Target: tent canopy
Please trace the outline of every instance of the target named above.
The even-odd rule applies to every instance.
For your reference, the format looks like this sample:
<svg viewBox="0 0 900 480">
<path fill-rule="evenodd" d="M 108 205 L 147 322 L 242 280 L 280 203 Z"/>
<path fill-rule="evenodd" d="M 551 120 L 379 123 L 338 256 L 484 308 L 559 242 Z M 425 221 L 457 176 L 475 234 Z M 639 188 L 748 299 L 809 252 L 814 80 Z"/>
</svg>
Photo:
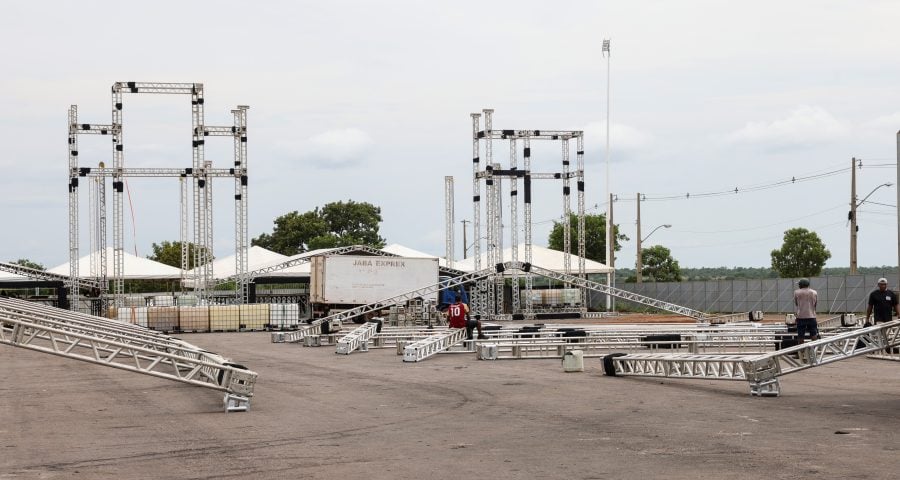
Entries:
<svg viewBox="0 0 900 480">
<path fill-rule="evenodd" d="M 279 263 L 284 261 L 289 257 L 266 249 L 258 246 L 251 246 L 248 250 L 248 271 L 252 271 L 267 265 Z M 215 279 L 223 279 L 235 275 L 236 271 L 236 255 L 233 254 L 228 256 L 214 260 L 212 263 L 212 277 Z M 193 278 L 194 270 L 191 270 L 186 274 L 186 278 Z"/>
<path fill-rule="evenodd" d="M 124 279 L 177 279 L 181 277 L 181 270 L 149 259 L 136 256 L 127 252 L 123 252 L 124 264 Z M 90 253 L 78 259 L 78 268 L 79 276 L 83 278 L 99 278 L 99 251 L 96 256 L 98 263 L 92 269 Z M 114 274 L 114 247 L 106 247 L 106 265 L 107 277 L 112 278 Z M 51 273 L 68 276 L 70 272 L 68 262 L 47 270 Z"/>
<path fill-rule="evenodd" d="M 532 245 L 532 264 L 539 267 L 561 273 L 565 272 L 565 256 L 563 252 L 539 246 Z M 612 268 L 604 264 L 585 258 L 585 274 L 603 274 L 613 272 Z M 470 258 L 454 261 L 454 268 L 463 271 L 474 271 L 474 258 Z M 570 271 L 574 274 L 578 273 L 579 257 L 570 253 Z M 502 255 L 502 261 L 512 261 L 511 247 L 503 250 Z M 524 244 L 518 244 L 518 261 L 524 261 Z M 481 268 L 487 268 L 487 254 L 481 254 Z"/>
</svg>

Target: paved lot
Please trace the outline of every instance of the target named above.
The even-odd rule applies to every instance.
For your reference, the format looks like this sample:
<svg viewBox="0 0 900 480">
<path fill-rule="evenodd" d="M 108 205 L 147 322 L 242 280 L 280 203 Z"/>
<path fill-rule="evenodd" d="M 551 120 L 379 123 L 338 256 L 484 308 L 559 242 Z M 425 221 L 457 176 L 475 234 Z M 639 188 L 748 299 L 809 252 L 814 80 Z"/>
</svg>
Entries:
<svg viewBox="0 0 900 480">
<path fill-rule="evenodd" d="M 307 348 L 289 344 L 271 344 L 267 333 L 181 335 L 185 340 L 233 358 L 260 373 L 251 412 L 224 414 L 218 392 L 0 345 L 0 478 L 333 478 L 638 479 L 759 478 L 874 479 L 895 478 L 900 461 L 900 363 L 857 358 L 783 377 L 781 398 L 751 398 L 745 382 L 693 381 L 603 377 L 599 359 L 587 359 L 585 373 L 564 373 L 557 360 L 477 361 L 473 355 L 445 354 L 417 364 L 404 364 L 393 348 L 339 357 L 331 347 Z"/>
</svg>

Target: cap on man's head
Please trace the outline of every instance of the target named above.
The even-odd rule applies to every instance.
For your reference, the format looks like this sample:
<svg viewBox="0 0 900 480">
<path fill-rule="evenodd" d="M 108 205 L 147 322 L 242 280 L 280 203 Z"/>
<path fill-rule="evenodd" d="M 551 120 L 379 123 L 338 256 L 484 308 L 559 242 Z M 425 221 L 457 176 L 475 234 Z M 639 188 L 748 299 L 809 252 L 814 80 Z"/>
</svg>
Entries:
<svg viewBox="0 0 900 480">
<path fill-rule="evenodd" d="M 882 277 L 883 278 L 879 278 L 877 282 L 879 284 L 888 284 L 887 279 Z"/>
<path fill-rule="evenodd" d="M 810 283 L 810 281 L 806 278 L 801 278 L 798 282 L 799 287 L 804 288 L 809 287 Z"/>
</svg>

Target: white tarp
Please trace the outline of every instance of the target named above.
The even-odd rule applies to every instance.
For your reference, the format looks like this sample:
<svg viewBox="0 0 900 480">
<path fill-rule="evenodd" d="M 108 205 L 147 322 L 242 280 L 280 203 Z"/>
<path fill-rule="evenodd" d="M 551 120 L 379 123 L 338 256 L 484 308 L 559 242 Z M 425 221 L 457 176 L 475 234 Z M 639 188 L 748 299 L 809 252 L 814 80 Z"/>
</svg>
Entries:
<svg viewBox="0 0 900 480">
<path fill-rule="evenodd" d="M 124 279 L 177 279 L 181 277 L 181 270 L 149 259 L 136 256 L 127 252 L 123 252 L 124 266 Z M 87 254 L 78 260 L 79 278 L 99 278 L 97 268 L 91 269 L 91 255 Z M 114 247 L 106 247 L 106 269 L 108 278 L 112 278 L 114 274 Z M 67 276 L 70 274 L 68 262 L 47 270 L 48 272 Z M 99 251 L 95 256 L 99 260 Z"/>
<path fill-rule="evenodd" d="M 532 265 L 561 273 L 565 272 L 565 256 L 563 252 L 539 246 L 532 245 Z M 585 273 L 589 274 L 608 273 L 614 270 L 601 262 L 585 259 Z M 474 258 L 470 258 L 454 261 L 454 268 L 463 271 L 474 271 Z M 570 254 L 570 270 L 572 274 L 578 274 L 578 256 Z M 505 248 L 502 253 L 503 261 L 512 261 L 512 248 Z M 525 257 L 524 244 L 519 244 L 518 249 L 518 261 L 524 261 Z M 482 253 L 481 258 L 481 268 L 489 267 L 486 262 L 486 253 Z"/>
</svg>

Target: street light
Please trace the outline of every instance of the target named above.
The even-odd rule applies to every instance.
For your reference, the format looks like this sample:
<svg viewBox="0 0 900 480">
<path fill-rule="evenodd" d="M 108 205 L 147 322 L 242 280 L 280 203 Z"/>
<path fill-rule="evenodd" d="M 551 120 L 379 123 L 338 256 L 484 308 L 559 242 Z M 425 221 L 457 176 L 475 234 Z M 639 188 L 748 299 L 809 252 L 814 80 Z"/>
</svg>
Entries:
<svg viewBox="0 0 900 480">
<path fill-rule="evenodd" d="M 860 201 L 856 203 L 855 190 L 855 184 L 853 190 L 853 197 L 851 203 L 851 210 L 849 213 L 849 219 L 851 223 L 850 228 L 851 235 L 850 242 L 850 274 L 853 275 L 857 274 L 857 238 L 858 234 L 857 217 L 856 213 L 858 207 L 862 205 L 869 197 L 882 187 L 889 187 L 893 185 L 893 183 L 888 182 L 877 186 Z"/>
<path fill-rule="evenodd" d="M 661 228 L 670 228 L 673 226 L 670 224 L 663 224 L 656 227 L 647 235 L 643 239 L 640 237 L 640 233 L 638 233 L 637 240 L 637 250 L 636 273 L 636 279 L 637 283 L 642 283 L 642 243 L 646 241 L 654 232 Z"/>
</svg>

